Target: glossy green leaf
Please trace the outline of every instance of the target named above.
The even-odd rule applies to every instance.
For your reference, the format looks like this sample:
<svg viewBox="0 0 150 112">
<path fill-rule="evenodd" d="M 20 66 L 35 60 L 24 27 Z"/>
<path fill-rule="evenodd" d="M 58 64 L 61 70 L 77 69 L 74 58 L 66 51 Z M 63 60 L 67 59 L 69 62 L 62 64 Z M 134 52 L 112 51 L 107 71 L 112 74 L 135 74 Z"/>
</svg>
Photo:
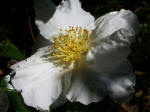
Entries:
<svg viewBox="0 0 150 112">
<path fill-rule="evenodd" d="M 16 47 L 10 40 L 6 39 L 4 43 L 2 44 L 0 44 L 0 57 L 5 57 L 12 58 L 17 60 L 21 60 L 25 58 L 25 57 Z"/>
<path fill-rule="evenodd" d="M 25 105 L 21 96 L 20 93 L 14 90 L 8 88 L 9 86 L 7 85 L 11 85 L 7 82 L 9 82 L 9 79 L 6 77 L 2 77 L 4 78 L 0 79 L 0 88 L 2 88 L 5 92 L 7 95 L 9 99 L 9 105 L 10 107 L 9 108 L 16 111 L 17 112 L 34 112 L 30 110 L 32 109 L 29 109 L 29 107 Z"/>
<path fill-rule="evenodd" d="M 11 108 L 17 112 L 34 112 L 32 111 L 30 110 L 32 109 L 28 109 L 30 108 L 26 106 L 23 101 L 20 94 L 18 92 L 11 90 L 7 90 L 6 92 L 8 96 L 10 104 L 10 108 Z"/>
</svg>

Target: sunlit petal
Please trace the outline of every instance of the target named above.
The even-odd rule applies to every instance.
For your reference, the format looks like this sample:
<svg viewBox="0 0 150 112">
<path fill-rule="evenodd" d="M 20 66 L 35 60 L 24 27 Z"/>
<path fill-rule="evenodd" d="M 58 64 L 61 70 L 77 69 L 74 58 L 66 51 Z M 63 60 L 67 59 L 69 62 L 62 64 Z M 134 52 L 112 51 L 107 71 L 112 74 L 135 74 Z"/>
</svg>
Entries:
<svg viewBox="0 0 150 112">
<path fill-rule="evenodd" d="M 11 67 L 16 73 L 16 74 L 12 80 L 12 85 L 13 83 L 14 88 L 21 92 L 21 93 L 26 104 L 33 107 L 37 108 L 39 110 L 49 110 L 49 106 L 59 98 L 62 93 L 64 93 L 64 91 L 66 91 L 69 85 L 69 77 L 64 77 L 64 73 L 65 75 L 69 75 L 68 69 L 65 69 L 57 66 L 57 67 L 52 63 L 47 60 L 46 61 L 44 57 L 41 57 L 48 51 L 48 47 L 46 47 L 41 49 L 28 59 L 16 64 Z M 66 84 L 64 86 L 64 83 L 68 83 Z"/>
<path fill-rule="evenodd" d="M 40 31 L 40 34 L 47 39 L 52 39 L 52 37 L 58 35 L 58 34 L 60 31 L 60 29 L 62 29 L 64 30 L 69 28 L 69 26 L 77 27 L 82 27 L 88 29 L 92 29 L 94 25 L 94 18 L 90 13 L 86 12 L 81 8 L 81 4 L 80 4 L 79 0 L 63 0 L 61 4 L 57 7 L 56 11 L 51 19 L 44 23 L 44 22 L 40 20 L 36 20 L 36 23 Z"/>
<path fill-rule="evenodd" d="M 101 39 L 109 37 L 116 32 L 117 34 L 117 32 L 121 32 L 122 35 L 126 35 L 125 36 L 124 38 L 116 37 L 117 38 L 123 41 L 123 39 L 129 41 L 134 40 L 135 35 L 137 34 L 139 30 L 137 16 L 136 18 L 135 14 L 128 10 L 126 10 L 122 9 L 122 10 L 114 12 L 109 12 L 111 13 L 106 14 L 103 16 L 98 18 L 95 22 L 95 30 L 93 30 L 93 36 L 91 37 L 95 38 L 95 39 L 100 41 Z"/>
<path fill-rule="evenodd" d="M 126 10 L 122 10 L 118 12 L 113 12 L 105 15 L 97 19 L 96 23 L 95 24 L 97 25 L 95 29 L 92 34 L 93 39 L 92 44 L 93 42 L 93 46 L 88 54 L 87 59 L 88 63 L 94 64 L 98 65 L 96 66 L 102 69 L 100 70 L 106 71 L 110 69 L 115 64 L 123 60 L 127 57 L 130 52 L 130 48 L 129 47 L 131 43 L 135 38 L 135 36 L 138 32 L 138 24 L 136 16 L 130 11 Z"/>
</svg>

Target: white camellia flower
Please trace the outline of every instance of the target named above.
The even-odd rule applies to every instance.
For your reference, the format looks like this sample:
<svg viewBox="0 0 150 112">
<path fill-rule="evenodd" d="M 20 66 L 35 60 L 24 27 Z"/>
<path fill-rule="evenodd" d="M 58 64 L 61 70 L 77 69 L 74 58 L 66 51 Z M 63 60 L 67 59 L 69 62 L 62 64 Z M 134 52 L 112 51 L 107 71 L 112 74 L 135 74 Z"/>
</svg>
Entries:
<svg viewBox="0 0 150 112">
<path fill-rule="evenodd" d="M 123 10 L 108 13 L 101 17 L 99 17 L 96 21 L 91 14 L 87 12 L 82 9 L 79 0 L 63 0 L 61 4 L 56 8 L 50 0 L 35 0 L 36 5 L 35 9 L 37 17 L 36 22 L 40 32 L 40 35 L 44 37 L 48 41 L 53 43 L 40 49 L 30 57 L 16 64 L 11 66 L 11 68 L 16 74 L 12 80 L 12 83 L 15 89 L 21 92 L 25 103 L 30 106 L 34 107 L 39 110 L 49 110 L 49 106 L 51 108 L 56 107 L 63 104 L 67 99 L 72 102 L 79 102 L 87 105 L 92 102 L 96 102 L 101 101 L 107 94 L 116 101 L 121 103 L 131 97 L 134 91 L 133 87 L 135 84 L 135 79 L 130 62 L 126 58 L 130 51 L 129 47 L 135 36 L 138 32 L 138 24 L 136 16 L 130 11 L 122 9 Z"/>
</svg>

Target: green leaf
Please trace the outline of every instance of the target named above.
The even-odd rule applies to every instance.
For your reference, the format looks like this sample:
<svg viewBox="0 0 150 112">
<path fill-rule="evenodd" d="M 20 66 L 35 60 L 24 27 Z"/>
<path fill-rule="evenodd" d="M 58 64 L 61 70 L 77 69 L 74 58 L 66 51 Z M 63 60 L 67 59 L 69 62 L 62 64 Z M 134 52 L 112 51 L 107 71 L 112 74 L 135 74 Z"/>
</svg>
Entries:
<svg viewBox="0 0 150 112">
<path fill-rule="evenodd" d="M 3 88 L 7 88 L 7 81 L 3 78 L 4 79 L 0 79 L 0 87 Z"/>
<path fill-rule="evenodd" d="M 16 47 L 9 39 L 6 39 L 5 42 L 5 44 L 0 44 L 0 57 L 5 57 L 12 58 L 18 60 L 23 60 L 25 57 Z"/>
<path fill-rule="evenodd" d="M 10 105 L 9 105 L 11 109 L 16 111 L 17 112 L 32 112 L 29 108 L 29 107 L 25 105 L 19 92 L 16 91 L 8 88 L 9 83 L 10 85 L 9 81 L 8 76 L 6 77 L 2 77 L 4 78 L 0 79 L 0 88 L 2 88 L 4 90 L 8 97 Z"/>
<path fill-rule="evenodd" d="M 33 112 L 29 107 L 25 105 L 19 92 L 15 91 L 16 90 L 10 89 L 8 88 L 9 82 L 8 76 L 6 77 L 2 77 L 4 78 L 0 79 L 0 88 L 2 88 L 4 90 L 8 97 L 10 105 L 9 104 L 10 107 L 9 108 L 16 111 L 17 112 Z"/>
<path fill-rule="evenodd" d="M 10 104 L 10 108 L 11 108 L 17 112 L 34 112 L 30 109 L 28 109 L 30 108 L 26 106 L 23 101 L 20 94 L 16 91 L 12 90 L 5 90 L 6 94 L 7 93 L 9 100 Z"/>
</svg>

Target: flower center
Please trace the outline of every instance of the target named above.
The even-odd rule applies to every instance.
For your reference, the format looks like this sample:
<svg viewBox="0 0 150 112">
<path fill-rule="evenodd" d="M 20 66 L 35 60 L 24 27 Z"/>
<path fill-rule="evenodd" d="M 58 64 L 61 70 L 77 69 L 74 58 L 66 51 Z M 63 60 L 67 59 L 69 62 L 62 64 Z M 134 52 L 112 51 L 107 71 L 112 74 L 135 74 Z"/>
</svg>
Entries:
<svg viewBox="0 0 150 112">
<path fill-rule="evenodd" d="M 58 63 L 58 60 L 64 63 L 70 64 L 74 63 L 78 61 L 82 61 L 85 60 L 87 54 L 90 49 L 89 38 L 89 33 L 87 29 L 82 30 L 82 28 L 81 27 L 77 27 L 75 30 L 74 28 L 70 26 L 68 30 L 65 30 L 65 33 L 62 32 L 62 30 L 60 30 L 61 32 L 58 37 L 57 36 L 54 40 L 54 44 L 52 52 L 52 54 L 51 54 L 55 59 Z M 83 58 L 84 56 L 84 59 Z"/>
</svg>

